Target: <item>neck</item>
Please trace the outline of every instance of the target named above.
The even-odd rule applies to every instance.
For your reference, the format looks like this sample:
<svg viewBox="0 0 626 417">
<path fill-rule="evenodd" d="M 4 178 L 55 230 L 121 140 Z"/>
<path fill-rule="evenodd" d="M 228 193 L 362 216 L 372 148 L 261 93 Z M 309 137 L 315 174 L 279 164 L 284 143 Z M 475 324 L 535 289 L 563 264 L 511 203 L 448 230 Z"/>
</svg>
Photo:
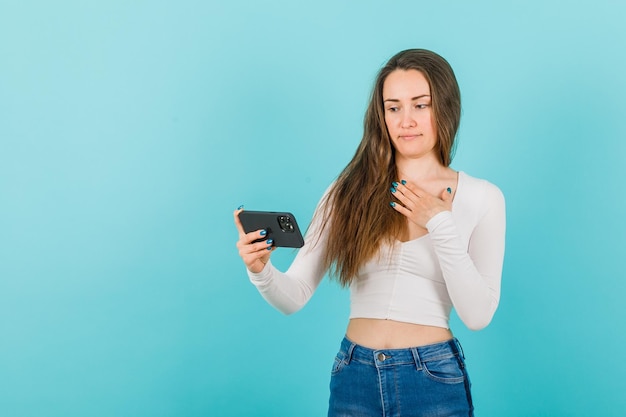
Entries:
<svg viewBox="0 0 626 417">
<path fill-rule="evenodd" d="M 435 178 L 441 177 L 443 173 L 450 169 L 443 166 L 433 154 L 430 154 L 423 157 L 414 159 L 402 159 L 396 161 L 396 165 L 400 179 L 404 179 L 418 182 Z"/>
</svg>

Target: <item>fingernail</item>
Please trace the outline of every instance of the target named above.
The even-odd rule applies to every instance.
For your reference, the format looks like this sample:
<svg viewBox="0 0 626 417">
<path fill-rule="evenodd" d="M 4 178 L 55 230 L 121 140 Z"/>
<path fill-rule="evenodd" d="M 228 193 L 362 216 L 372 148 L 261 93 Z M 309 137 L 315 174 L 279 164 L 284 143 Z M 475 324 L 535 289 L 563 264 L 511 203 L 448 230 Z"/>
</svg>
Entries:
<svg viewBox="0 0 626 417">
<path fill-rule="evenodd" d="M 447 190 L 447 192 L 451 194 L 452 191 L 450 187 L 448 187 Z"/>
<path fill-rule="evenodd" d="M 239 210 L 243 209 L 244 205 L 241 205 L 236 209 Z"/>
<path fill-rule="evenodd" d="M 396 192 L 396 188 L 392 187 L 390 189 L 391 193 L 395 193 Z"/>
<path fill-rule="evenodd" d="M 397 188 L 399 184 L 398 183 L 394 181 L 395 182 L 392 182 L 393 187 L 396 188 Z"/>
<path fill-rule="evenodd" d="M 406 180 L 401 180 L 402 185 L 406 185 L 407 181 L 406 183 Z"/>
<path fill-rule="evenodd" d="M 273 243 L 273 239 L 268 239 L 266 242 L 267 244 L 271 246 Z"/>
<path fill-rule="evenodd" d="M 389 203 L 391 207 L 395 207 L 396 203 L 395 202 L 391 202 Z"/>
<path fill-rule="evenodd" d="M 260 233 L 261 236 L 265 236 L 267 234 L 266 230 L 261 230 Z"/>
<path fill-rule="evenodd" d="M 271 251 L 273 249 L 273 245 L 272 247 L 271 245 L 267 247 L 267 250 Z"/>
</svg>

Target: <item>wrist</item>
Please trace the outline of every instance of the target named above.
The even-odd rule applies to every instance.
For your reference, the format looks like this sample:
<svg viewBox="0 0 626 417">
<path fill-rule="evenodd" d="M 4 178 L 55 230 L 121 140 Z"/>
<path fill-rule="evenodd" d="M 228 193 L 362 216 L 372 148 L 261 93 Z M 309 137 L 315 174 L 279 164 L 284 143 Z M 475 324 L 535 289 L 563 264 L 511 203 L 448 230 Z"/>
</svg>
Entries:
<svg viewBox="0 0 626 417">
<path fill-rule="evenodd" d="M 248 271 L 253 272 L 251 273 L 257 274 L 261 273 L 264 269 L 266 264 L 259 261 L 249 266 L 247 266 Z"/>
<path fill-rule="evenodd" d="M 431 232 L 440 224 L 450 217 L 452 213 L 448 210 L 443 210 L 438 212 L 433 216 L 429 219 L 425 226 L 426 229 L 430 232 Z"/>
</svg>

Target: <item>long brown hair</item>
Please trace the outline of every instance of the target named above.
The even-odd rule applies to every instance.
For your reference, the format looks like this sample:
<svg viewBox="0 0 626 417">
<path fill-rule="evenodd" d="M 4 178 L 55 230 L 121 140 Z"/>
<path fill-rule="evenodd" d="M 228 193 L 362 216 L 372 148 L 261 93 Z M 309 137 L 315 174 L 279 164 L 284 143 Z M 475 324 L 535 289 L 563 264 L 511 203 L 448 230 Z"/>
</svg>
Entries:
<svg viewBox="0 0 626 417">
<path fill-rule="evenodd" d="M 454 141 L 460 120 L 461 109 L 459 88 L 454 73 L 448 62 L 436 53 L 422 49 L 409 49 L 401 52 L 392 57 L 378 74 L 364 119 L 364 131 L 362 139 L 352 159 L 340 174 L 329 190 L 317 215 L 323 218 L 321 232 L 328 228 L 323 261 L 331 276 L 337 279 L 342 286 L 348 286 L 364 264 L 378 253 L 382 244 L 392 244 L 406 228 L 405 217 L 389 207 L 391 182 L 398 180 L 394 151 L 385 122 L 382 93 L 384 83 L 388 75 L 396 70 L 417 70 L 424 75 L 430 86 L 433 112 L 437 138 L 437 154 L 443 166 L 449 166 L 453 155 Z"/>
</svg>

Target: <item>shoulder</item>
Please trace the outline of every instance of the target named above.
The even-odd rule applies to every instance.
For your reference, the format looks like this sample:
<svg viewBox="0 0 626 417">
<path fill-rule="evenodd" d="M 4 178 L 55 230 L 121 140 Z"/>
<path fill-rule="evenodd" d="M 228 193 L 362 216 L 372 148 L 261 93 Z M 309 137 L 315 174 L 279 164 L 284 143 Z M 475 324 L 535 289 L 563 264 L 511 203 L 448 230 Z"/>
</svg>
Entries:
<svg viewBox="0 0 626 417">
<path fill-rule="evenodd" d="M 465 188 L 465 191 L 469 191 L 470 193 L 475 195 L 478 194 L 483 197 L 491 197 L 504 200 L 504 196 L 499 187 L 485 179 L 474 177 L 462 171 L 459 171 L 459 188 Z"/>
<path fill-rule="evenodd" d="M 460 192 L 463 200 L 469 203 L 476 208 L 480 207 L 479 211 L 504 210 L 505 202 L 504 195 L 498 186 L 485 179 L 474 177 L 462 171 L 459 171 L 459 177 L 458 192 Z"/>
</svg>

